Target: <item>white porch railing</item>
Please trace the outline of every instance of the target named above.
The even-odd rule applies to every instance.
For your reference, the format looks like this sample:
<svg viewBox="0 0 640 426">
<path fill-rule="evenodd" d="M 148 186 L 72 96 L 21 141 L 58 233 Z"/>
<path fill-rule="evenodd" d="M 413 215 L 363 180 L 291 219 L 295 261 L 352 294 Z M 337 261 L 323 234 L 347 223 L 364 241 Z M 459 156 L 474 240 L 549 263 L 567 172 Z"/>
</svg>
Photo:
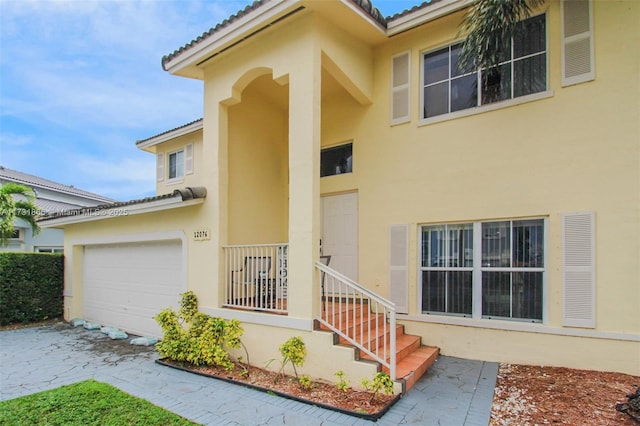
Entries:
<svg viewBox="0 0 640 426">
<path fill-rule="evenodd" d="M 319 274 L 321 297 L 321 315 L 318 321 L 370 356 L 375 360 L 388 368 L 392 379 L 396 381 L 396 311 L 395 304 L 379 296 L 350 279 L 320 262 L 316 262 L 316 268 Z"/>
<path fill-rule="evenodd" d="M 224 246 L 225 260 L 225 289 L 223 306 L 228 307 L 285 314 L 287 313 L 288 300 L 287 283 L 288 257 L 288 244 L 260 244 L 258 245 L 242 245 Z"/>
</svg>

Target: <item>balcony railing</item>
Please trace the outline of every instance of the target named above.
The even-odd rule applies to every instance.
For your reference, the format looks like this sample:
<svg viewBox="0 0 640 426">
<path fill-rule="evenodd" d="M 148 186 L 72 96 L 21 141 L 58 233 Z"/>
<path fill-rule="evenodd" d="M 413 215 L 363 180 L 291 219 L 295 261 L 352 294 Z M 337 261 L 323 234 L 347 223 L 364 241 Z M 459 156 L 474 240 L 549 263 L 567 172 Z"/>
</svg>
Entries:
<svg viewBox="0 0 640 426">
<path fill-rule="evenodd" d="M 287 313 L 288 300 L 287 283 L 288 257 L 288 244 L 259 244 L 257 245 L 242 245 L 224 246 L 225 260 L 225 290 L 223 306 L 234 308 L 283 314 Z"/>
</svg>

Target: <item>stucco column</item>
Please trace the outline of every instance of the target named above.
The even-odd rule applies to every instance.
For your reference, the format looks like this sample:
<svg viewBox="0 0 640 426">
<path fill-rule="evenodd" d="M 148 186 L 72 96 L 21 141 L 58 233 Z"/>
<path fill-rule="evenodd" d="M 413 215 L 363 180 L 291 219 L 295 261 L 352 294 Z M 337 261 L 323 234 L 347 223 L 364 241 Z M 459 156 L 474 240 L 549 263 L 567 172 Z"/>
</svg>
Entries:
<svg viewBox="0 0 640 426">
<path fill-rule="evenodd" d="M 319 310 L 318 306 L 317 275 L 314 265 L 319 256 L 319 194 L 321 118 L 321 57 L 319 48 L 309 38 L 307 46 L 296 55 L 296 63 L 291 68 L 289 75 L 289 264 L 288 276 L 289 316 L 301 318 L 314 318 Z"/>
<path fill-rule="evenodd" d="M 218 307 L 224 299 L 224 279 L 225 267 L 222 246 L 228 244 L 228 216 L 227 212 L 228 198 L 228 112 L 227 105 L 222 103 L 219 86 L 216 82 L 216 76 L 206 74 L 206 80 L 204 98 L 204 115 L 202 165 L 201 173 L 208 189 L 208 196 L 202 208 L 211 230 L 211 240 L 195 246 L 199 250 L 192 250 L 189 254 L 189 269 L 192 273 L 191 279 L 192 287 L 200 299 L 200 306 Z M 212 287 L 217 288 L 215 292 L 209 291 Z"/>
</svg>

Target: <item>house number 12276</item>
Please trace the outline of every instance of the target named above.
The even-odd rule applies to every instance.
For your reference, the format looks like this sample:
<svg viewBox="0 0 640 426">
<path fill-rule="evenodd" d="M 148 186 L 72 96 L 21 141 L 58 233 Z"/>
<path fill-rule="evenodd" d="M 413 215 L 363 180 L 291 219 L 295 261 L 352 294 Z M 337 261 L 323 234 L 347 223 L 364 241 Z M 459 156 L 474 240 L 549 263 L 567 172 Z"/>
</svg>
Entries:
<svg viewBox="0 0 640 426">
<path fill-rule="evenodd" d="M 207 228 L 202 230 L 197 230 L 193 232 L 193 239 L 197 241 L 208 240 L 210 239 L 210 232 Z"/>
</svg>

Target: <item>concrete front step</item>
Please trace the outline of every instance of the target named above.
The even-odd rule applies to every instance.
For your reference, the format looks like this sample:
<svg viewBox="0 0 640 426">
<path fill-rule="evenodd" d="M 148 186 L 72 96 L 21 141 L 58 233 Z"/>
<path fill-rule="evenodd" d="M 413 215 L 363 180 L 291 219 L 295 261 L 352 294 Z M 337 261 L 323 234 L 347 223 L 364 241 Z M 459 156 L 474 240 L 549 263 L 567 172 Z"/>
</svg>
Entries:
<svg viewBox="0 0 640 426">
<path fill-rule="evenodd" d="M 390 337 L 391 331 L 389 326 L 385 327 L 380 327 L 376 330 L 375 328 L 362 330 L 355 333 L 352 332 L 348 333 L 343 330 L 340 331 L 354 340 L 361 342 L 365 347 L 374 348 L 382 346 L 386 343 L 390 343 Z M 399 324 L 396 328 L 396 339 L 400 336 L 404 335 L 404 327 Z M 340 343 L 348 343 L 344 337 L 340 337 Z M 329 330 L 328 328 L 323 326 L 321 329 Z"/>
<path fill-rule="evenodd" d="M 421 346 L 396 364 L 396 373 L 398 378 L 404 380 L 404 392 L 406 392 L 412 388 L 415 384 L 435 362 L 439 355 L 439 347 Z M 387 369 L 384 367 L 383 371 Z"/>
<path fill-rule="evenodd" d="M 398 325 L 396 329 L 396 373 L 398 380 L 403 381 L 403 392 L 408 391 L 425 373 L 436 360 L 439 354 L 439 348 L 422 345 L 420 336 L 404 334 L 404 326 Z M 337 308 L 344 315 L 349 315 L 349 324 L 342 325 L 342 332 L 353 336 L 353 329 L 358 341 L 364 335 L 364 347 L 370 347 L 372 352 L 376 353 L 376 342 L 380 356 L 384 356 L 383 352 L 384 342 L 390 342 L 390 327 L 380 327 L 381 321 L 384 325 L 385 318 L 381 315 L 372 315 L 362 311 L 358 308 L 351 307 L 347 304 L 342 304 Z M 356 348 L 356 359 L 373 361 L 372 357 Z M 350 345 L 345 339 L 341 337 L 335 342 L 343 345 Z M 375 327 L 368 328 L 367 323 L 372 324 L 378 323 L 379 327 L 376 332 Z M 381 366 L 382 371 L 389 373 L 388 367 Z M 321 325 L 319 329 L 329 330 L 327 326 Z M 391 356 L 386 355 L 387 363 Z M 327 306 L 329 310 L 333 306 Z M 371 337 L 368 336 L 371 330 Z"/>
<path fill-rule="evenodd" d="M 332 323 L 344 333 L 351 336 L 354 335 L 359 335 L 361 331 L 365 332 L 369 330 L 384 329 L 385 319 L 383 315 L 376 315 L 372 314 L 363 316 L 359 314 L 354 316 L 344 317 L 327 318 L 323 315 L 323 319 L 330 323 Z M 330 330 L 327 326 L 321 324 L 321 329 Z"/>
<path fill-rule="evenodd" d="M 407 335 L 402 333 L 396 335 L 396 363 L 400 362 L 403 359 L 411 353 L 421 347 L 421 337 L 413 335 Z M 368 354 L 362 353 L 361 357 L 362 359 L 373 360 Z M 387 356 L 386 359 L 388 362 L 391 356 Z M 382 350 L 380 348 L 379 353 L 382 354 Z M 382 344 L 378 347 L 382 348 Z"/>
<path fill-rule="evenodd" d="M 368 305 L 364 305 L 356 304 L 345 302 L 341 302 L 323 301 L 321 309 L 321 313 L 323 317 L 327 315 L 336 315 L 340 313 L 352 315 L 353 313 L 360 314 L 361 311 L 369 311 Z"/>
</svg>

